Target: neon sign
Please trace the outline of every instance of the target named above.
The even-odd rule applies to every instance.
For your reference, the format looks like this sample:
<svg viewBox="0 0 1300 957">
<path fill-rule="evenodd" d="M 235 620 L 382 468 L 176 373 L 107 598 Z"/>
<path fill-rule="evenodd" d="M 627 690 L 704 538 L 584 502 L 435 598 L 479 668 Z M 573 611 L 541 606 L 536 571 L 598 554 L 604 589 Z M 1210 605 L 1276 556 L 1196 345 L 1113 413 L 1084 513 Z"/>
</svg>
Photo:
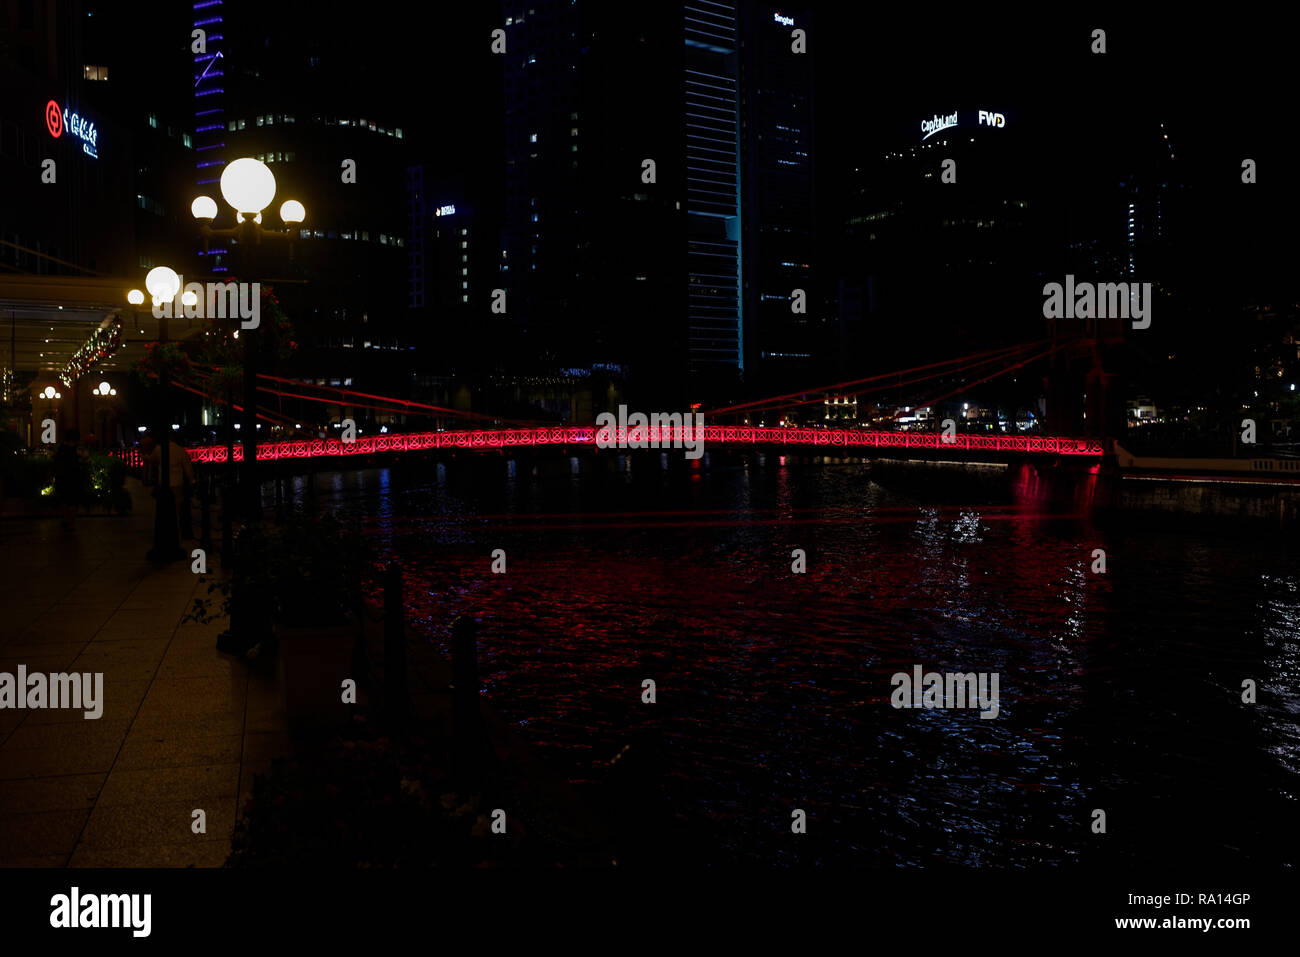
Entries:
<svg viewBox="0 0 1300 957">
<path fill-rule="evenodd" d="M 931 120 L 923 120 L 921 123 L 921 130 L 925 134 L 922 138 L 923 140 L 936 133 L 955 126 L 958 124 L 958 114 L 956 112 L 943 116 L 935 114 Z"/>
<path fill-rule="evenodd" d="M 774 22 L 787 26 L 793 26 L 795 20 L 790 16 L 784 16 L 777 11 L 774 15 Z"/>
<path fill-rule="evenodd" d="M 50 100 L 45 107 L 45 117 L 47 128 L 53 138 L 60 138 L 64 131 L 82 141 L 83 152 L 92 157 L 98 158 L 97 149 L 98 130 L 89 119 L 74 112 L 70 115 L 66 108 L 61 110 L 55 100 Z"/>
<path fill-rule="evenodd" d="M 455 205 L 445 205 L 437 208 L 435 215 L 439 217 L 449 215 L 455 214 L 456 210 Z"/>
</svg>

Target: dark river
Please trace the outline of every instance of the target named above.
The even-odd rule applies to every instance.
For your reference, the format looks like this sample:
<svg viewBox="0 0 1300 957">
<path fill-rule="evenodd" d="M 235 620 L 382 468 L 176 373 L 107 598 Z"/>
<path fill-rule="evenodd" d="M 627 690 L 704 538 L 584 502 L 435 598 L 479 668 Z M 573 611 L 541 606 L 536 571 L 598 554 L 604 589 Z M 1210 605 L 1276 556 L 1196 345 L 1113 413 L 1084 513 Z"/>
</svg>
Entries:
<svg viewBox="0 0 1300 957">
<path fill-rule="evenodd" d="M 1273 529 L 1092 514 L 1086 476 L 1062 489 L 1028 469 L 968 475 L 766 455 L 690 466 L 651 454 L 579 474 L 558 455 L 538 461 L 466 455 L 447 465 L 318 475 L 319 502 L 362 515 L 375 545 L 405 566 L 411 619 L 449 656 L 449 623 L 462 612 L 479 618 L 483 686 L 497 709 L 598 807 L 616 785 L 609 761 L 627 743 L 651 758 L 642 854 L 707 863 L 852 867 L 937 865 L 1296 866 L 1300 822 L 1300 547 Z M 895 709 L 891 675 L 924 671 L 998 674 L 999 712 L 992 720 L 969 708 Z M 490 574 L 491 551 L 506 551 L 507 574 Z M 643 679 L 656 682 L 657 703 L 641 703 Z M 791 572 L 793 549 L 806 553 L 806 574 Z M 795 809 L 806 812 L 807 834 L 790 830 Z M 1258 703 L 1241 701 L 1245 679 L 1256 682 Z M 1106 552 L 1106 573 L 1091 571 L 1098 547 Z M 1105 833 L 1092 832 L 1096 809 L 1105 811 Z"/>
</svg>

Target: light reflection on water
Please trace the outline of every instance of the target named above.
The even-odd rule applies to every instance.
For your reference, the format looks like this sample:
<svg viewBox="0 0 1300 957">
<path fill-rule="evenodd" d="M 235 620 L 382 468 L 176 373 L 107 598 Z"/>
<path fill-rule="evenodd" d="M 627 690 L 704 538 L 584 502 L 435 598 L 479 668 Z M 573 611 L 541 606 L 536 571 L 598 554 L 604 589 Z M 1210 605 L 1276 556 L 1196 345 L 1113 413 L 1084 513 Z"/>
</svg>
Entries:
<svg viewBox="0 0 1300 957">
<path fill-rule="evenodd" d="M 412 620 L 448 655 L 449 622 L 463 612 L 481 620 L 480 674 L 492 701 L 551 762 L 600 802 L 613 755 L 631 739 L 657 754 L 678 845 L 705 861 L 923 866 L 943 862 L 1016 867 L 1072 861 L 1296 861 L 1293 816 L 1300 763 L 1300 559 L 1284 543 L 1243 531 L 1232 538 L 1185 521 L 1174 532 L 1127 519 L 1099 525 L 1087 511 L 1095 476 L 1064 488 L 1026 469 L 1004 481 L 953 482 L 942 494 L 893 481 L 877 485 L 867 464 L 800 464 L 792 457 L 759 455 L 732 466 L 668 468 L 661 456 L 623 457 L 607 472 L 580 471 L 578 458 L 535 463 L 465 458 L 421 472 L 345 473 L 321 502 L 364 514 L 373 543 L 404 564 Z M 1001 714 L 984 721 L 973 711 L 892 709 L 890 675 L 916 664 L 928 671 L 998 672 Z M 807 811 L 810 833 L 791 840 L 790 809 Z M 1105 837 L 1090 833 L 1091 811 L 1105 808 L 1112 829 Z M 488 574 L 493 548 L 507 550 L 508 574 Z M 1241 704 L 1242 679 L 1258 680 L 1259 704 Z M 658 704 L 640 703 L 641 680 L 657 681 Z M 1090 572 L 1095 547 L 1108 552 L 1107 574 Z M 807 574 L 790 572 L 795 548 L 807 552 Z"/>
</svg>

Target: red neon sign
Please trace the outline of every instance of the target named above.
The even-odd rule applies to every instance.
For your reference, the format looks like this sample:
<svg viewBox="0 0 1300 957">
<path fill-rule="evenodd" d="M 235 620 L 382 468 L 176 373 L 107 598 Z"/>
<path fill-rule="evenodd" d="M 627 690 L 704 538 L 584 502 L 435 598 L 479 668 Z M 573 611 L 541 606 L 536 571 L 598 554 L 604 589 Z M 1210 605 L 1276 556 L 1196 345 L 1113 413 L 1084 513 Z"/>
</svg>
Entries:
<svg viewBox="0 0 1300 957">
<path fill-rule="evenodd" d="M 63 121 L 62 112 L 56 101 L 52 100 L 47 103 L 45 110 L 45 118 L 48 129 L 53 138 L 59 138 L 63 131 Z"/>
</svg>

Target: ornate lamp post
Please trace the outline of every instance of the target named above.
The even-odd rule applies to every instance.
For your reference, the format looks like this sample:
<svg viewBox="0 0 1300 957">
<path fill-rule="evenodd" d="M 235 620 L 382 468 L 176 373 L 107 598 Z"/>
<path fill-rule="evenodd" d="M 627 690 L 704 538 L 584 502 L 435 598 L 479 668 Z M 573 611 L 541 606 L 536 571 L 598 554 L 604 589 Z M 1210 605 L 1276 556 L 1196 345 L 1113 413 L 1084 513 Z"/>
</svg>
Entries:
<svg viewBox="0 0 1300 957">
<path fill-rule="evenodd" d="M 54 416 L 55 422 L 59 423 L 59 410 L 56 404 L 62 397 L 61 393 L 53 386 L 46 386 L 44 390 L 36 394 L 36 399 L 46 403 L 46 416 Z M 42 429 L 42 419 L 36 410 L 36 405 L 34 401 L 32 418 L 33 434 L 40 436 Z"/>
<path fill-rule="evenodd" d="M 112 405 L 112 400 L 117 394 L 117 390 L 111 386 L 107 381 L 103 381 L 91 394 L 100 413 L 100 437 L 103 451 L 107 452 L 109 448 L 107 434 L 107 426 L 109 413 Z"/>
<path fill-rule="evenodd" d="M 160 354 L 158 373 L 160 394 L 157 420 L 162 424 L 154 428 L 160 451 L 160 465 L 157 479 L 156 496 L 154 547 L 146 555 L 149 560 L 167 562 L 179 559 L 183 554 L 180 548 L 176 511 L 170 484 L 170 446 L 171 440 L 169 390 L 169 372 L 165 358 Z M 145 279 L 145 285 L 156 307 L 174 301 L 180 290 L 180 277 L 168 267 L 160 266 L 150 270 Z M 159 313 L 159 349 L 167 343 L 167 320 L 165 312 L 156 309 Z M 130 304 L 141 305 L 145 296 L 138 290 L 131 290 L 127 297 Z"/>
<path fill-rule="evenodd" d="M 274 175 L 264 163 L 252 158 L 239 158 L 226 165 L 220 180 L 221 197 L 235 210 L 236 224 L 232 227 L 216 229 L 212 224 L 218 213 L 217 203 L 207 195 L 194 198 L 190 211 L 198 221 L 206 250 L 211 237 L 227 238 L 241 245 L 240 261 L 245 272 L 253 266 L 246 248 L 266 241 L 288 241 L 289 259 L 293 258 L 294 226 L 305 220 L 305 208 L 296 200 L 285 201 L 280 208 L 280 217 L 286 228 L 280 231 L 262 227 L 262 212 L 274 200 L 276 187 Z M 241 471 L 241 497 L 246 521 L 257 522 L 261 516 L 260 490 L 256 480 L 257 421 L 256 344 L 255 327 L 248 327 L 242 336 L 243 351 L 244 406 L 241 433 L 243 452 L 243 467 Z"/>
</svg>

